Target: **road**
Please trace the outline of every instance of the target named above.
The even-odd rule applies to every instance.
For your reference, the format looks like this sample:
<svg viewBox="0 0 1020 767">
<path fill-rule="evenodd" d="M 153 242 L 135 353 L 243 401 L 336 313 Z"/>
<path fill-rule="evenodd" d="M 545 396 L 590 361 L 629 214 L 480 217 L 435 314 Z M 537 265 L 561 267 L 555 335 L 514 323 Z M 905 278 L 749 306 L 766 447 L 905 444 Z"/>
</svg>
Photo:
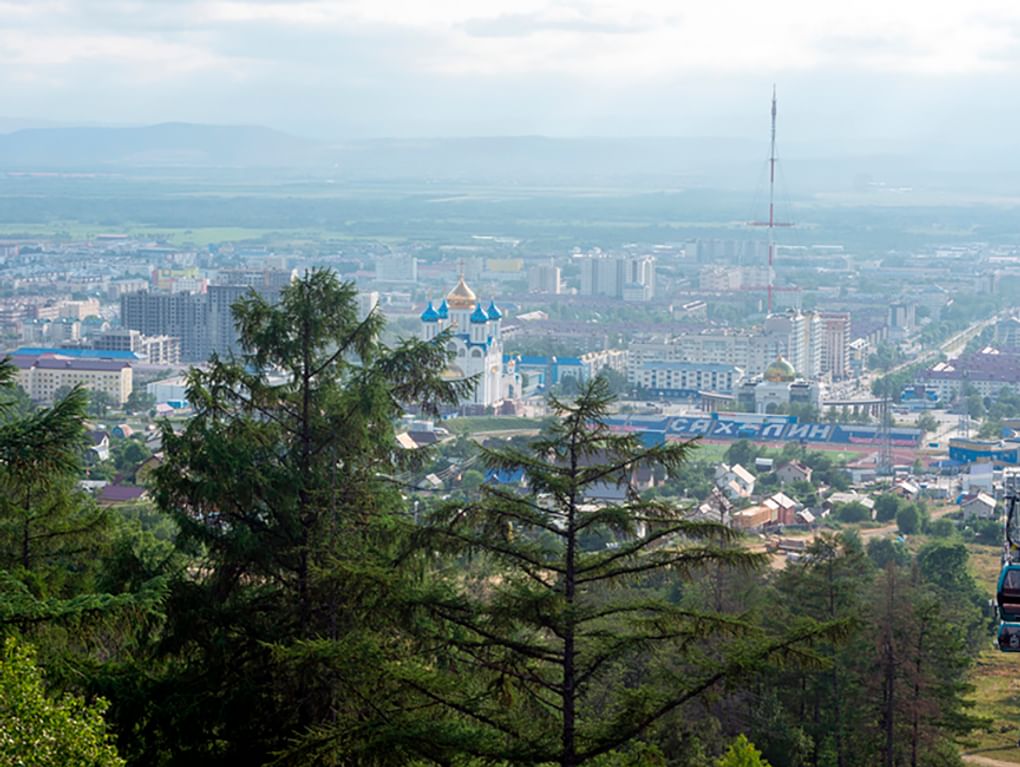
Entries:
<svg viewBox="0 0 1020 767">
<path fill-rule="evenodd" d="M 865 374 L 858 381 L 856 395 L 861 396 L 870 396 L 872 379 L 895 373 L 914 365 L 933 361 L 942 355 L 951 358 L 959 355 L 969 341 L 986 328 L 1009 315 L 1007 310 L 998 313 L 987 319 L 976 322 L 943 342 L 935 349 L 910 358 L 906 361 L 884 372 L 877 371 Z"/>
</svg>

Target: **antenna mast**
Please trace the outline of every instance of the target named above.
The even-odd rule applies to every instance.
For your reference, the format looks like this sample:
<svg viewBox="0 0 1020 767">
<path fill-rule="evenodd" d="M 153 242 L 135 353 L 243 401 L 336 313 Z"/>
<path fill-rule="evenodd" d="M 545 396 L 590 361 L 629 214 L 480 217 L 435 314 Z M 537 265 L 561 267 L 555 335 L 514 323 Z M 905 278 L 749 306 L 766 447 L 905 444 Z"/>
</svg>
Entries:
<svg viewBox="0 0 1020 767">
<path fill-rule="evenodd" d="M 774 212 L 774 199 L 776 156 L 776 124 L 777 110 L 776 87 L 774 83 L 772 97 L 771 112 L 770 156 L 769 160 L 770 170 L 769 193 L 768 244 L 767 306 L 769 315 L 773 313 L 773 294 L 774 284 L 773 269 L 775 245 L 774 232 L 775 223 Z"/>
</svg>

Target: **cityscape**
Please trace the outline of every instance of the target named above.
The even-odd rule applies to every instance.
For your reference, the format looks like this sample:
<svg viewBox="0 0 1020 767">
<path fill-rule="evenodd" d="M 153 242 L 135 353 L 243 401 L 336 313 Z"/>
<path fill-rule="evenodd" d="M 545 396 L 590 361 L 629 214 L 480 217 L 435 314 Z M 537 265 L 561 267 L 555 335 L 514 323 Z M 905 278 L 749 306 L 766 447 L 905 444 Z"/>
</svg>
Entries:
<svg viewBox="0 0 1020 767">
<path fill-rule="evenodd" d="M 982 0 L 972 7 L 722 5 L 675 8 L 656 0 L 454 4 L 259 0 L 32 4 L 0 2 L 0 36 L 8 51 L 0 128 L 0 765 L 354 767 L 1001 767 L 1020 764 L 1020 271 L 1014 91 L 1020 12 Z"/>
</svg>

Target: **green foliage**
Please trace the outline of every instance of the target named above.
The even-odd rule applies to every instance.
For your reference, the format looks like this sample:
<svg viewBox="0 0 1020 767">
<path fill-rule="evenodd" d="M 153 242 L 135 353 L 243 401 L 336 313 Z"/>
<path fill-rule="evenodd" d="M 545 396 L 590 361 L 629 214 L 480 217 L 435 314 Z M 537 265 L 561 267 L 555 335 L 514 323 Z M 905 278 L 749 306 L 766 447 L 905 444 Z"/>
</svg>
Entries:
<svg viewBox="0 0 1020 767">
<path fill-rule="evenodd" d="M 630 387 L 625 373 L 610 368 L 606 368 L 599 372 L 599 376 L 606 380 L 609 390 L 614 396 L 625 395 L 630 389 Z"/>
<path fill-rule="evenodd" d="M 889 522 L 896 519 L 897 514 L 901 507 L 902 503 L 901 499 L 897 495 L 890 493 L 884 493 L 875 499 L 875 511 L 877 521 L 884 522 Z"/>
<path fill-rule="evenodd" d="M 576 765 L 626 745 L 652 725 L 723 680 L 741 678 L 748 669 L 770 658 L 799 657 L 826 628 L 803 622 L 775 635 L 717 609 L 691 607 L 658 595 L 648 587 L 657 582 L 674 590 L 706 572 L 746 574 L 761 566 L 764 557 L 743 550 L 728 527 L 685 519 L 681 509 L 667 502 L 641 499 L 629 488 L 636 469 L 659 466 L 672 474 L 682 465 L 691 447 L 679 442 L 644 448 L 635 436 L 611 433 L 605 421 L 612 399 L 605 381 L 598 377 L 584 386 L 574 403 L 550 400 L 558 418 L 526 449 L 483 449 L 486 465 L 504 470 L 525 469 L 529 482 L 528 494 L 485 485 L 477 502 L 447 504 L 438 509 L 421 535 L 424 549 L 480 565 L 449 571 L 442 557 L 435 561 L 447 575 L 419 597 L 432 629 L 427 645 L 443 647 L 442 660 L 425 658 L 401 665 L 400 673 L 447 712 L 429 728 L 434 742 L 462 741 L 465 751 L 516 762 L 541 762 Z M 584 503 L 593 490 L 607 484 L 625 490 L 622 503 L 593 506 Z M 584 550 L 582 539 L 600 533 L 615 547 Z"/>
<path fill-rule="evenodd" d="M 463 473 L 461 477 L 460 488 L 464 493 L 472 494 L 476 492 L 482 484 L 484 480 L 484 476 L 480 471 L 473 469 L 469 469 Z"/>
<path fill-rule="evenodd" d="M 978 593 L 978 588 L 969 570 L 969 554 L 963 543 L 955 542 L 936 541 L 924 545 L 918 553 L 917 557 L 920 574 L 928 582 L 967 598 L 974 598 Z"/>
<path fill-rule="evenodd" d="M 997 545 L 1002 542 L 1003 532 L 1003 526 L 1001 521 L 988 519 L 988 520 L 975 518 L 966 523 L 964 531 L 972 536 L 976 542 L 986 545 Z"/>
<path fill-rule="evenodd" d="M 856 502 L 851 502 L 837 505 L 834 510 L 834 515 L 841 521 L 851 523 L 858 523 L 871 520 L 871 512 L 867 507 L 860 503 Z"/>
<path fill-rule="evenodd" d="M 155 397 L 147 393 L 146 389 L 136 384 L 128 398 L 126 403 L 125 408 L 128 413 L 133 413 L 146 412 L 156 404 Z"/>
<path fill-rule="evenodd" d="M 911 535 L 921 532 L 922 526 L 922 518 L 916 506 L 912 504 L 908 504 L 901 507 L 896 514 L 896 522 L 897 528 L 903 535 Z"/>
<path fill-rule="evenodd" d="M 31 647 L 9 637 L 4 643 L 0 660 L 0 764 L 28 767 L 119 767 L 124 764 L 106 731 L 103 715 L 107 706 L 101 698 L 90 704 L 71 694 L 55 699 L 46 695 L 42 674 L 35 662 L 35 654 Z"/>
<path fill-rule="evenodd" d="M 901 542 L 885 538 L 874 538 L 867 545 L 867 555 L 878 569 L 884 569 L 891 564 L 901 567 L 906 566 L 911 560 L 910 550 Z"/>
<path fill-rule="evenodd" d="M 119 700 L 142 700 L 123 723 L 142 762 L 163 758 L 200 763 L 261 764 L 282 753 L 288 763 L 324 763 L 359 748 L 401 764 L 407 758 L 383 723 L 398 699 L 381 675 L 397 629 L 394 601 L 401 594 L 394 552 L 401 540 L 400 461 L 419 459 L 396 450 L 393 425 L 411 402 L 431 414 L 458 401 L 474 382 L 447 382 L 441 375 L 448 361 L 444 335 L 434 342 L 406 341 L 392 348 L 381 343 L 382 319 L 376 313 L 359 320 L 355 287 L 324 271 L 312 271 L 285 288 L 274 306 L 253 293 L 233 306 L 243 352 L 239 359 L 213 359 L 207 371 L 192 370 L 188 395 L 196 413 L 181 433 L 163 426 L 164 463 L 154 471 L 156 501 L 178 526 L 177 547 L 198 564 L 172 584 L 164 636 L 150 664 L 161 674 L 141 670 Z M 325 726 L 337 727 L 337 737 L 321 736 Z M 148 695 L 153 684 L 167 694 Z"/>
<path fill-rule="evenodd" d="M 749 470 L 754 471 L 755 459 L 764 451 L 747 440 L 739 440 L 732 443 L 727 449 L 724 455 L 725 462 L 731 465 L 736 464 L 740 464 Z"/>
<path fill-rule="evenodd" d="M 759 750 L 743 735 L 739 735 L 730 745 L 727 750 L 715 763 L 715 767 L 770 767 L 769 762 L 763 759 Z"/>
<path fill-rule="evenodd" d="M 868 362 L 868 367 L 873 370 L 878 370 L 885 371 L 896 365 L 903 361 L 904 356 L 897 346 L 882 341 L 877 347 L 875 352 L 869 355 Z"/>
<path fill-rule="evenodd" d="M 939 426 L 938 420 L 929 412 L 923 412 L 918 418 L 916 422 L 917 427 L 928 433 L 933 433 L 937 431 Z"/>
<path fill-rule="evenodd" d="M 949 538 L 955 536 L 958 528 L 953 520 L 944 517 L 929 523 L 928 532 L 932 537 L 939 538 Z"/>
<path fill-rule="evenodd" d="M 101 390 L 89 390 L 89 400 L 87 410 L 88 414 L 95 417 L 104 417 L 112 407 L 116 404 L 109 394 Z"/>
</svg>

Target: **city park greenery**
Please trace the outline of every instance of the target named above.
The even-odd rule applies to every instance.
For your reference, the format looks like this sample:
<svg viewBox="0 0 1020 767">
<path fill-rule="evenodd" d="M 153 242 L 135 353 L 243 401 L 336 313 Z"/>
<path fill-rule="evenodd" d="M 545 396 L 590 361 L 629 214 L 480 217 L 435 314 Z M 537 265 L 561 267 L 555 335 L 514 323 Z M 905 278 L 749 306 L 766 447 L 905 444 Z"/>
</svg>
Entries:
<svg viewBox="0 0 1020 767">
<path fill-rule="evenodd" d="M 797 562 L 775 573 L 726 526 L 687 517 L 673 495 L 640 496 L 631 481 L 642 470 L 682 478 L 698 448 L 683 443 L 653 446 L 608 431 L 609 383 L 599 378 L 559 401 L 538 437 L 481 449 L 478 475 L 458 497 L 412 496 L 406 478 L 429 457 L 395 448 L 393 425 L 409 402 L 432 414 L 455 403 L 470 384 L 446 379 L 444 344 L 413 340 L 385 346 L 378 316 L 358 320 L 354 288 L 319 270 L 294 282 L 273 307 L 253 294 L 235 307 L 244 354 L 192 373 L 188 395 L 196 414 L 181 430 L 163 426 L 163 462 L 153 473 L 154 508 L 129 512 L 97 507 L 74 487 L 85 437 L 86 397 L 78 388 L 44 411 L 6 407 L 0 429 L 0 630 L 5 642 L 0 674 L 0 733 L 20 733 L 12 745 L 0 734 L 0 754 L 24 754 L 25 744 L 45 737 L 60 756 L 25 764 L 266 765 L 716 765 L 869 766 L 960 764 L 956 742 L 978 725 L 965 706 L 967 672 L 989 633 L 963 544 L 949 536 L 912 551 L 864 544 L 852 533 L 820 537 Z M 522 471 L 527 488 L 488 483 L 482 470 Z M 617 502 L 591 505 L 592 488 L 616 490 Z M 840 474 L 808 453 L 818 473 Z M 3 366 L 4 391 L 13 392 L 11 367 Z"/>
</svg>

